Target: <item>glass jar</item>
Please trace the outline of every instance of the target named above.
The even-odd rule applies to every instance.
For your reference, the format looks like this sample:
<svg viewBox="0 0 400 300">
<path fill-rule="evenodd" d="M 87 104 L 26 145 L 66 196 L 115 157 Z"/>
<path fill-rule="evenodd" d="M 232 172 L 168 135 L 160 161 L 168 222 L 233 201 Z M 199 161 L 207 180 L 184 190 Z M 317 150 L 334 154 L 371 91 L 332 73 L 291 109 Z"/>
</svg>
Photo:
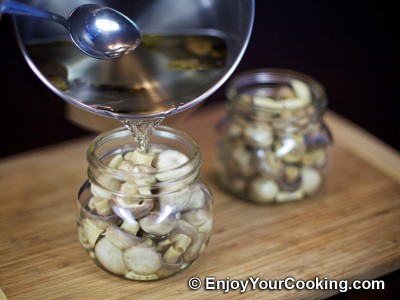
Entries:
<svg viewBox="0 0 400 300">
<path fill-rule="evenodd" d="M 148 151 L 144 153 L 139 151 L 134 143 L 131 132 L 122 127 L 100 135 L 92 142 L 87 152 L 88 168 L 88 179 L 79 190 L 78 205 L 78 234 L 81 243 L 91 258 L 104 270 L 120 277 L 136 280 L 155 280 L 170 276 L 190 266 L 204 250 L 209 240 L 212 227 L 212 197 L 208 187 L 200 180 L 201 159 L 197 143 L 184 132 L 165 126 L 160 126 L 150 137 Z"/>
<path fill-rule="evenodd" d="M 218 168 L 219 180 L 223 188 L 241 198 L 258 203 L 281 203 L 301 200 L 315 194 L 323 184 L 323 172 L 328 162 L 328 147 L 331 142 L 331 135 L 323 120 L 323 115 L 327 104 L 327 100 L 324 89 L 315 79 L 300 73 L 282 69 L 259 69 L 243 73 L 232 79 L 227 88 L 227 117 L 221 124 L 221 138 L 219 142 L 217 164 Z"/>
</svg>

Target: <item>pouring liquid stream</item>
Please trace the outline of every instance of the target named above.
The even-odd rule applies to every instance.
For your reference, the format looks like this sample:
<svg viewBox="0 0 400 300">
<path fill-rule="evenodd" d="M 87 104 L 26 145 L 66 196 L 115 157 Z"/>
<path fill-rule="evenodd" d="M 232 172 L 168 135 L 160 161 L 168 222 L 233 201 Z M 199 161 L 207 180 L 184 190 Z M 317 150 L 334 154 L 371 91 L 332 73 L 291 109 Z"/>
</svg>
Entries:
<svg viewBox="0 0 400 300">
<path fill-rule="evenodd" d="M 145 154 L 147 152 L 149 139 L 151 135 L 156 129 L 161 122 L 162 122 L 163 118 L 155 118 L 157 119 L 145 120 L 120 120 L 125 127 L 132 133 L 134 140 L 135 145 L 137 145 L 137 149 Z"/>
</svg>

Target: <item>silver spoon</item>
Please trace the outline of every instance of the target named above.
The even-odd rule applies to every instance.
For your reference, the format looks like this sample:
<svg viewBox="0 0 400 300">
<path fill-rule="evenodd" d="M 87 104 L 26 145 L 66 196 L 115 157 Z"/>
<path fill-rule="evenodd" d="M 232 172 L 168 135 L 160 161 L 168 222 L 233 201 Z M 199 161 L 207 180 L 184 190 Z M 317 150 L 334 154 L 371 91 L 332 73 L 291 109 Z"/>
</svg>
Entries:
<svg viewBox="0 0 400 300">
<path fill-rule="evenodd" d="M 11 1 L 6 1 L 1 4 L 1 9 L 4 14 L 25 15 L 32 16 L 49 20 L 56 22 L 62 25 L 67 29 L 74 44 L 84 53 L 95 58 L 102 59 L 108 59 L 117 58 L 134 50 L 140 44 L 141 38 L 141 33 L 137 25 L 127 17 L 116 10 L 96 4 L 87 4 L 77 7 L 72 11 L 67 19 L 59 15 L 24 4 Z"/>
</svg>

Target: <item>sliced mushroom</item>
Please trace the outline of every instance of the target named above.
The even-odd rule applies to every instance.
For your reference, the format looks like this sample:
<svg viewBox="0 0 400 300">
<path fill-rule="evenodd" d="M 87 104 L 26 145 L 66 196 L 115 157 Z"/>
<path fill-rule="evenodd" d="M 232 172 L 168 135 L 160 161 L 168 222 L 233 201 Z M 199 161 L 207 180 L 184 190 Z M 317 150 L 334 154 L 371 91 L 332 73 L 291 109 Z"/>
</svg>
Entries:
<svg viewBox="0 0 400 300">
<path fill-rule="evenodd" d="M 205 223 L 198 227 L 198 232 L 201 233 L 210 233 L 212 229 L 213 223 L 212 218 L 209 218 Z"/>
<path fill-rule="evenodd" d="M 123 256 L 127 266 L 132 271 L 140 275 L 151 275 L 156 273 L 161 267 L 162 263 L 162 259 L 160 254 L 156 252 L 154 248 L 147 247 L 142 246 L 138 245 L 139 246 L 134 246 L 129 248 L 124 252 Z"/>
<path fill-rule="evenodd" d="M 88 207 L 90 210 L 94 210 L 95 209 L 94 202 L 94 197 L 91 197 L 88 203 Z"/>
<path fill-rule="evenodd" d="M 78 236 L 79 240 L 83 247 L 87 250 L 92 248 L 92 247 L 89 242 L 84 229 L 82 226 L 78 226 Z"/>
<path fill-rule="evenodd" d="M 137 233 L 140 229 L 140 223 L 135 220 L 125 220 L 120 227 L 122 229 L 134 235 L 138 234 Z"/>
<path fill-rule="evenodd" d="M 154 156 L 148 153 L 145 153 L 141 151 L 137 150 L 134 150 L 136 151 L 126 153 L 124 157 L 124 159 L 134 163 L 135 164 L 139 164 L 149 166 L 151 166 L 154 158 Z"/>
<path fill-rule="evenodd" d="M 170 149 L 159 153 L 157 157 L 155 162 L 155 166 L 158 170 L 158 173 L 156 175 L 157 180 L 162 181 L 167 181 L 174 180 L 186 174 L 190 171 L 190 166 L 184 167 L 180 167 L 189 161 L 188 157 L 184 154 L 180 152 L 175 150 Z"/>
<path fill-rule="evenodd" d="M 282 190 L 292 192 L 298 190 L 302 182 L 302 178 L 300 172 L 300 168 L 294 165 L 287 165 L 284 169 L 284 173 L 280 177 L 278 181 L 280 186 Z"/>
<path fill-rule="evenodd" d="M 316 170 L 312 168 L 307 167 L 303 167 L 301 171 L 302 183 L 302 189 L 305 193 L 306 195 L 310 195 L 315 193 L 318 190 L 322 183 L 322 177 L 320 173 Z"/>
<path fill-rule="evenodd" d="M 297 97 L 296 96 L 292 88 L 286 85 L 282 85 L 278 86 L 274 89 L 274 93 L 273 97 L 277 100 L 283 100 L 293 98 Z"/>
<path fill-rule="evenodd" d="M 105 238 L 107 238 L 113 245 L 121 250 L 123 250 L 141 243 L 143 239 L 129 233 L 122 230 L 117 226 L 113 225 L 110 225 L 107 229 L 105 233 Z"/>
<path fill-rule="evenodd" d="M 261 95 L 257 95 L 252 98 L 253 102 L 253 104 L 257 107 L 280 110 L 284 108 L 283 107 L 282 101 L 276 101 L 274 98 L 262 96 Z"/>
<path fill-rule="evenodd" d="M 175 192 L 168 193 L 160 195 L 159 202 L 160 208 L 160 210 L 163 214 L 163 212 L 173 214 L 177 212 L 179 212 L 188 208 L 191 197 L 191 192 L 188 187 L 186 187 L 182 189 Z"/>
<path fill-rule="evenodd" d="M 322 168 L 326 166 L 328 159 L 327 149 L 317 149 L 308 152 L 304 155 L 301 162 L 302 162 L 303 166 L 308 166 L 318 168 Z"/>
<path fill-rule="evenodd" d="M 143 243 L 140 245 L 145 245 L 149 247 L 154 247 L 155 245 L 155 244 L 154 240 L 150 237 L 146 237 L 143 239 Z"/>
<path fill-rule="evenodd" d="M 238 143 L 231 151 L 231 153 L 232 165 L 229 167 L 232 173 L 233 174 L 246 177 L 253 176 L 257 169 L 252 166 L 251 162 L 254 158 L 252 152 L 248 149 L 246 147 L 243 143 Z"/>
<path fill-rule="evenodd" d="M 121 224 L 122 220 L 115 214 L 110 214 L 105 216 L 98 214 L 97 210 L 93 209 L 89 211 L 85 208 L 81 208 L 80 210 L 79 208 L 79 218 L 82 219 L 88 218 L 93 224 L 94 225 L 99 228 L 105 230 L 110 224 L 117 225 Z"/>
<path fill-rule="evenodd" d="M 251 181 L 249 186 L 250 196 L 252 200 L 258 203 L 270 203 L 274 201 L 277 194 L 279 190 L 279 188 L 275 181 L 274 181 L 269 178 L 258 177 Z"/>
<path fill-rule="evenodd" d="M 98 198 L 94 197 L 94 199 L 93 204 L 98 214 L 103 216 L 107 216 L 111 214 L 112 214 L 111 204 L 110 203 L 109 199 L 103 198 Z"/>
<path fill-rule="evenodd" d="M 193 240 L 197 239 L 197 231 L 195 227 L 186 221 L 177 218 L 175 227 L 173 231 L 170 235 L 172 240 L 173 236 L 180 234 L 184 234 L 191 238 L 193 242 Z"/>
<path fill-rule="evenodd" d="M 207 205 L 207 199 L 211 199 L 211 195 L 209 193 L 208 189 L 206 189 L 202 183 L 197 183 L 195 184 L 190 186 L 189 189 L 189 195 L 190 195 L 189 199 L 189 203 L 187 205 L 189 210 L 190 209 L 201 208 Z"/>
<path fill-rule="evenodd" d="M 138 219 L 142 217 L 151 211 L 154 205 L 153 199 L 141 199 L 130 197 L 123 197 L 119 196 L 112 199 L 111 204 L 112 210 L 120 217 L 125 220 L 134 220 Z"/>
<path fill-rule="evenodd" d="M 96 245 L 95 250 L 96 257 L 99 263 L 105 268 L 109 271 L 116 274 L 124 275 L 129 271 L 127 266 L 124 260 L 123 251 L 122 251 L 116 247 L 105 238 L 100 239 Z"/>
<path fill-rule="evenodd" d="M 177 251 L 182 253 L 186 251 L 187 247 L 188 248 L 192 241 L 192 239 L 188 236 L 184 234 L 176 234 L 172 239 L 174 246 L 173 246 Z"/>
<path fill-rule="evenodd" d="M 176 218 L 172 215 L 159 213 L 160 212 L 151 212 L 139 220 L 140 225 L 143 231 L 149 234 L 156 236 L 164 236 L 171 232 L 174 227 L 176 222 Z"/>
<path fill-rule="evenodd" d="M 84 219 L 83 222 L 83 227 L 88 241 L 91 247 L 94 247 L 99 237 L 104 231 L 103 229 L 99 228 L 88 219 Z"/>
<path fill-rule="evenodd" d="M 184 261 L 190 263 L 192 262 L 198 257 L 199 253 L 200 250 L 204 242 L 205 243 L 206 242 L 205 237 L 206 239 L 206 235 L 204 234 L 199 234 L 201 233 L 197 234 L 196 233 L 196 237 L 191 244 L 184 253 L 183 256 Z"/>
<path fill-rule="evenodd" d="M 262 149 L 260 149 L 255 151 L 255 159 L 254 163 L 255 165 L 254 167 L 259 169 L 260 173 L 269 176 L 274 177 L 278 177 L 283 171 L 283 165 L 281 161 L 278 157 L 277 158 L 273 152 L 274 151 L 268 150 L 266 151 Z"/>
<path fill-rule="evenodd" d="M 300 161 L 303 156 L 305 152 L 305 143 L 303 135 L 291 135 L 289 136 L 285 136 L 277 140 L 275 147 L 275 155 L 280 158 L 285 162 L 290 163 L 296 163 Z"/>
<path fill-rule="evenodd" d="M 304 195 L 304 191 L 301 189 L 299 189 L 299 190 L 291 192 L 287 192 L 283 191 L 278 192 L 276 196 L 276 202 L 281 203 L 286 202 L 297 201 L 303 199 Z"/>
<path fill-rule="evenodd" d="M 133 166 L 129 169 L 130 176 L 126 183 L 122 184 L 121 189 L 122 192 L 127 193 L 145 195 L 151 195 L 151 189 L 150 185 L 156 182 L 155 174 L 157 170 L 150 166 L 137 164 Z"/>
<path fill-rule="evenodd" d="M 179 251 L 172 246 L 170 247 L 169 247 L 167 251 L 164 253 L 163 257 L 163 261 L 167 263 L 177 263 L 181 258 L 183 252 Z"/>
<path fill-rule="evenodd" d="M 109 163 L 108 166 L 115 169 L 118 169 L 119 164 L 120 164 L 123 159 L 123 156 L 120 154 L 118 154 L 114 156 Z"/>
<path fill-rule="evenodd" d="M 296 110 L 304 108 L 310 104 L 310 100 L 309 99 L 301 98 L 292 98 L 290 99 L 286 99 L 282 101 L 284 108 L 290 110 Z"/>
<path fill-rule="evenodd" d="M 158 252 L 163 252 L 167 250 L 173 243 L 173 241 L 169 238 L 164 240 L 163 240 L 157 243 L 156 250 Z"/>
<path fill-rule="evenodd" d="M 159 275 L 154 274 L 148 275 L 141 275 L 136 273 L 132 271 L 129 271 L 129 272 L 125 274 L 125 278 L 133 280 L 147 281 L 156 280 L 159 278 Z"/>
<path fill-rule="evenodd" d="M 113 194 L 111 190 L 118 190 L 119 186 L 119 182 L 112 177 L 107 175 L 101 175 L 97 176 L 96 181 L 96 182 L 91 181 L 90 187 L 92 195 L 97 199 L 111 199 Z"/>
<path fill-rule="evenodd" d="M 194 226 L 198 227 L 205 223 L 210 219 L 210 213 L 204 209 L 194 209 L 183 213 L 181 217 L 181 219 L 182 219 L 188 222 Z"/>
<path fill-rule="evenodd" d="M 259 123 L 255 123 L 253 124 L 249 124 L 245 127 L 244 132 L 244 136 L 246 144 L 253 148 L 258 149 L 267 149 L 272 145 L 274 138 L 272 128 L 267 124 Z"/>
<path fill-rule="evenodd" d="M 126 182 L 122 184 L 120 190 L 122 193 L 133 196 L 139 194 L 136 184 L 131 182 Z"/>
<path fill-rule="evenodd" d="M 201 247 L 199 251 L 199 255 L 201 255 L 205 250 L 208 243 L 210 239 L 210 233 L 207 233 L 205 237 L 204 236 L 204 240 Z"/>
<path fill-rule="evenodd" d="M 294 78 L 291 82 L 291 87 L 292 85 L 293 90 L 298 98 L 303 99 L 307 101 L 310 103 L 312 99 L 311 89 L 309 87 L 305 82 L 295 79 Z"/>
<path fill-rule="evenodd" d="M 229 124 L 228 131 L 228 136 L 233 139 L 236 138 L 241 138 L 243 131 L 243 126 L 242 126 L 236 122 L 233 122 L 233 121 Z"/>
<path fill-rule="evenodd" d="M 181 270 L 183 266 L 182 261 L 182 259 L 181 259 L 176 263 L 167 263 L 163 262 L 161 268 L 157 271 L 157 275 L 161 278 L 169 276 L 176 273 Z"/>
</svg>

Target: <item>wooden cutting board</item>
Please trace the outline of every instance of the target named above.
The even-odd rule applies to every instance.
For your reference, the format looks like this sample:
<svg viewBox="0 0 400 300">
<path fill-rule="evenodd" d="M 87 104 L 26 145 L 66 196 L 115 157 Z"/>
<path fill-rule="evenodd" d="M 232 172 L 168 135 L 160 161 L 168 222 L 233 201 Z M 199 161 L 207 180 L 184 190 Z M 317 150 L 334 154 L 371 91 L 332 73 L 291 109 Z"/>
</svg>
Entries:
<svg viewBox="0 0 400 300">
<path fill-rule="evenodd" d="M 208 105 L 178 126 L 193 136 L 199 143 L 203 159 L 202 176 L 214 194 L 214 226 L 212 238 L 206 251 L 194 265 L 180 274 L 156 282 L 137 282 L 119 279 L 99 269 L 89 258 L 78 241 L 76 229 L 75 203 L 78 190 L 86 177 L 85 152 L 93 136 L 67 142 L 0 160 L 0 286 L 8 299 L 159 299 L 235 298 L 250 297 L 254 299 L 268 298 L 299 299 L 324 298 L 339 292 L 334 290 L 300 291 L 296 290 L 231 292 L 225 294 L 221 291 L 190 290 L 186 284 L 192 275 L 203 279 L 207 276 L 233 280 L 259 277 L 264 280 L 285 278 L 291 276 L 297 279 L 308 280 L 316 277 L 341 280 L 372 279 L 400 269 L 400 155 L 373 137 L 333 113 L 328 113 L 326 119 L 334 135 L 334 144 L 323 190 L 315 198 L 296 203 L 271 206 L 260 206 L 241 201 L 222 191 L 215 182 L 216 124 L 224 113 L 223 105 Z"/>
</svg>

